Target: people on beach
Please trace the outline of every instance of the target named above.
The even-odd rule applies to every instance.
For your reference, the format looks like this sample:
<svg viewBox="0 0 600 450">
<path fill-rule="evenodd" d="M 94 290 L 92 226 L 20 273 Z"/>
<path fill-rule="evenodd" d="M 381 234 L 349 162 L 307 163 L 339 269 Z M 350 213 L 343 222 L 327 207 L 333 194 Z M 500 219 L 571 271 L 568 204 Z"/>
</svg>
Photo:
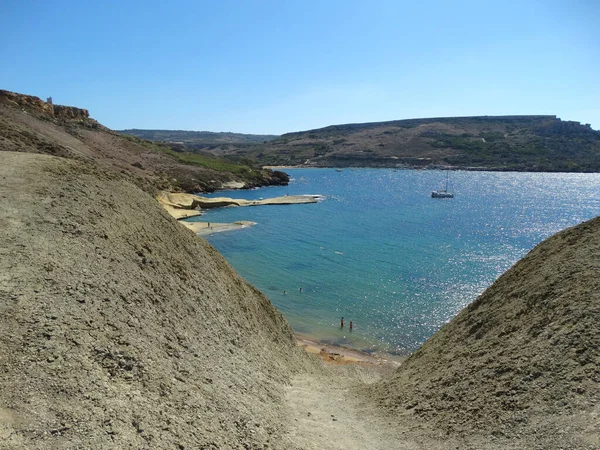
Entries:
<svg viewBox="0 0 600 450">
<path fill-rule="evenodd" d="M 353 327 L 353 323 L 354 322 L 350 321 L 349 326 L 349 330 L 352 331 Z"/>
<path fill-rule="evenodd" d="M 340 328 L 343 328 L 344 326 L 344 319 L 345 318 L 341 317 L 340 326 Z"/>
</svg>

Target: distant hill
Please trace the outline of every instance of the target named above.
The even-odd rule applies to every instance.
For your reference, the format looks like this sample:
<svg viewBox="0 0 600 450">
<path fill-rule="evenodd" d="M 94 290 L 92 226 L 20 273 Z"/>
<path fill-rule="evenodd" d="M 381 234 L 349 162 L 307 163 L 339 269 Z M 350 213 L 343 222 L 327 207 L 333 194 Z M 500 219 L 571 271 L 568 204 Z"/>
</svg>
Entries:
<svg viewBox="0 0 600 450">
<path fill-rule="evenodd" d="M 128 129 L 118 131 L 118 132 L 157 142 L 162 142 L 170 144 L 180 144 L 191 150 L 198 149 L 204 149 L 213 150 L 215 154 L 220 150 L 225 150 L 232 144 L 236 146 L 243 145 L 261 144 L 275 139 L 280 136 L 274 135 L 260 135 L 224 132 L 195 131 L 175 130 L 156 130 Z"/>
<path fill-rule="evenodd" d="M 338 125 L 312 130 L 285 134 L 276 139 L 250 147 L 240 148 L 221 154 L 257 162 L 264 165 L 296 165 L 322 167 L 416 167 L 422 168 L 449 167 L 461 169 L 536 171 L 559 171 L 592 172 L 600 171 L 600 131 L 593 130 L 589 125 L 571 121 L 563 121 L 555 116 L 480 116 L 415 119 L 370 123 Z"/>
</svg>

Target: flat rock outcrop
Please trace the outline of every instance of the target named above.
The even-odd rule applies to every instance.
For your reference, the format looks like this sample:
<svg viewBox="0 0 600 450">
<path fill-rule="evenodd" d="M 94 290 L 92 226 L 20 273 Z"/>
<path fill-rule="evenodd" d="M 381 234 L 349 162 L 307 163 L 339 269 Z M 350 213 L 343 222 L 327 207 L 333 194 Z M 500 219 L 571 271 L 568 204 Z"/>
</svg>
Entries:
<svg viewBox="0 0 600 450">
<path fill-rule="evenodd" d="M 256 222 L 246 221 L 238 221 L 230 223 L 197 222 L 190 222 L 182 221 L 180 223 L 197 234 L 198 235 L 203 236 L 219 232 L 229 231 L 241 229 L 249 227 L 256 225 Z"/>
<path fill-rule="evenodd" d="M 194 210 L 200 208 L 206 209 L 230 206 L 249 206 L 272 205 L 283 205 L 296 204 L 317 203 L 320 196 L 316 195 L 289 195 L 264 199 L 255 200 L 237 199 L 226 197 L 216 197 L 212 198 L 204 197 L 192 194 L 180 193 L 162 192 L 157 196 L 157 200 L 165 207 L 180 210 Z"/>
</svg>

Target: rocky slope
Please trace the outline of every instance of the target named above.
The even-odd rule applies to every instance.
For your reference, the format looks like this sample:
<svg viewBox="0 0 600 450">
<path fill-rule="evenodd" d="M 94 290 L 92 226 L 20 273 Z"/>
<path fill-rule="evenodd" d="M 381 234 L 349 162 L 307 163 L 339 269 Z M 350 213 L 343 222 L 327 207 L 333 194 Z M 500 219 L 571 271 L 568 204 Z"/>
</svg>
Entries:
<svg viewBox="0 0 600 450">
<path fill-rule="evenodd" d="M 281 172 L 254 169 L 221 161 L 214 158 L 186 158 L 186 154 L 179 154 L 168 148 L 130 136 L 125 136 L 108 129 L 89 117 L 89 112 L 84 109 L 50 104 L 36 97 L 0 90 L 0 151 L 14 151 L 42 153 L 92 162 L 113 171 L 118 171 L 140 186 L 149 191 L 160 189 L 186 192 L 213 191 L 227 184 L 235 184 L 249 187 L 288 183 L 288 176 Z"/>
<path fill-rule="evenodd" d="M 282 411 L 284 389 L 292 374 L 310 365 L 305 354 L 296 348 L 290 326 L 263 295 L 238 276 L 212 247 L 174 221 L 153 198 L 120 176 L 82 162 L 38 154 L 3 152 L 0 168 L 0 228 L 0 386 L 0 448 L 267 448 L 286 448 L 284 437 L 286 425 Z"/>
<path fill-rule="evenodd" d="M 154 149 L 105 130 L 85 114 L 42 111 L 45 101 L 11 97 L 0 108 L 0 195 L 0 442 L 1 449 L 122 448 L 244 448 L 305 449 L 338 448 L 517 449 L 600 448 L 600 329 L 600 218 L 563 232 L 542 243 L 417 351 L 389 378 L 366 387 L 382 375 L 378 368 L 338 366 L 339 371 L 325 370 L 295 346 L 290 326 L 262 294 L 239 277 L 212 247 L 172 219 L 154 198 L 159 186 L 173 186 L 172 174 L 188 169 Z M 187 205 L 190 196 L 170 196 L 173 205 Z"/>
<path fill-rule="evenodd" d="M 254 158 L 263 165 L 298 165 L 322 167 L 408 167 L 421 168 L 450 167 L 462 169 L 537 171 L 570 171 L 591 172 L 600 171 L 600 132 L 577 122 L 563 121 L 553 116 L 483 116 L 479 117 L 454 117 L 404 120 L 372 123 L 337 125 L 314 130 L 285 134 L 277 139 L 249 148 L 231 149 L 230 156 Z"/>
<path fill-rule="evenodd" d="M 416 419 L 426 426 L 448 434 L 468 436 L 480 433 L 517 442 L 516 448 L 600 448 L 600 278 L 600 217 L 559 233 L 540 244 L 499 279 L 474 302 L 440 330 L 406 361 L 390 379 L 377 385 L 369 391 L 379 404 L 398 420 L 404 418 Z"/>
</svg>

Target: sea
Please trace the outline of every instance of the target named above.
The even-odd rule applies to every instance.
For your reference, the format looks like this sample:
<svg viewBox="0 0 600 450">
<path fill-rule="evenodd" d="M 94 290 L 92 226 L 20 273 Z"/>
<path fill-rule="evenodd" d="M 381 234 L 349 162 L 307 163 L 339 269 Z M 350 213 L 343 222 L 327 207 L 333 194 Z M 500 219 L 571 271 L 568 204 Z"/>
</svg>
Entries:
<svg viewBox="0 0 600 450">
<path fill-rule="evenodd" d="M 233 207 L 209 210 L 195 220 L 215 222 L 254 221 L 256 226 L 205 236 L 244 278 L 261 290 L 284 315 L 298 335 L 318 342 L 349 347 L 371 353 L 409 355 L 466 306 L 473 301 L 502 274 L 542 240 L 565 228 L 573 226 L 600 214 L 600 174 L 537 173 L 450 171 L 449 190 L 455 194 L 453 199 L 431 198 L 431 191 L 445 187 L 447 172 L 429 170 L 358 169 L 284 169 L 292 177 L 288 186 L 220 192 L 211 195 L 250 199 L 307 194 L 321 196 L 316 204 Z"/>
</svg>

